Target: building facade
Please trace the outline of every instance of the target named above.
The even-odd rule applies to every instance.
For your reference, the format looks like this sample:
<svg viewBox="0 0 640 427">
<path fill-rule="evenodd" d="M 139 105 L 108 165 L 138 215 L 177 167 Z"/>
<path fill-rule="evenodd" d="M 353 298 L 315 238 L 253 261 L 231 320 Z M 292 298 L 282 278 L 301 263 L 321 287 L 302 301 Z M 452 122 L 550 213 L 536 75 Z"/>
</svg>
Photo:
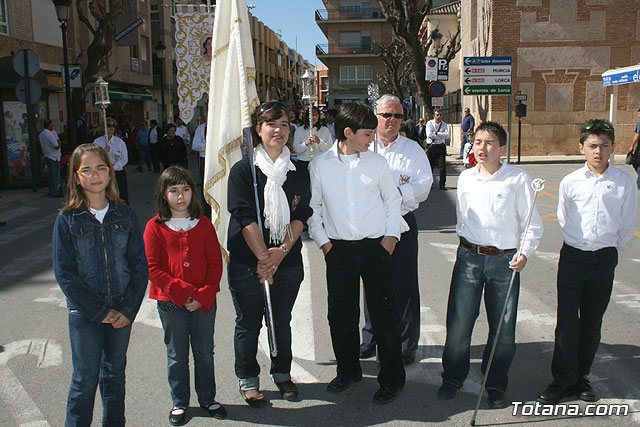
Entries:
<svg viewBox="0 0 640 427">
<path fill-rule="evenodd" d="M 528 155 L 558 155 L 579 153 L 579 129 L 589 118 L 608 118 L 612 91 L 617 91 L 616 132 L 616 153 L 623 154 L 630 144 L 636 119 L 636 112 L 640 106 L 640 83 L 623 85 L 615 89 L 603 87 L 601 74 L 607 70 L 640 63 L 640 10 L 637 3 L 624 0 L 471 0 L 462 2 L 462 56 L 512 56 L 512 92 L 527 94 L 527 115 L 522 121 L 522 153 Z M 464 102 L 479 119 L 479 104 L 487 109 L 486 118 L 506 124 L 508 119 L 508 96 L 478 97 L 464 96 Z M 512 156 L 517 148 L 517 119 L 512 111 L 512 119 L 515 124 L 512 134 Z"/>
</svg>

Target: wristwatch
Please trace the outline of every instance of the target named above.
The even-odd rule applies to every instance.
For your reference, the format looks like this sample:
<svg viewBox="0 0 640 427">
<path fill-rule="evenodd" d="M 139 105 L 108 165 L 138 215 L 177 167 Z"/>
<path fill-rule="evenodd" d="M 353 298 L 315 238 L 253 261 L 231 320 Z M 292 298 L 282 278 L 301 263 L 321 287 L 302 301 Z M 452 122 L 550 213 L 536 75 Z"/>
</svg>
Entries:
<svg viewBox="0 0 640 427">
<path fill-rule="evenodd" d="M 279 247 L 282 249 L 282 250 L 285 256 L 286 255 L 287 255 L 289 251 L 285 246 L 284 244 Z"/>
</svg>

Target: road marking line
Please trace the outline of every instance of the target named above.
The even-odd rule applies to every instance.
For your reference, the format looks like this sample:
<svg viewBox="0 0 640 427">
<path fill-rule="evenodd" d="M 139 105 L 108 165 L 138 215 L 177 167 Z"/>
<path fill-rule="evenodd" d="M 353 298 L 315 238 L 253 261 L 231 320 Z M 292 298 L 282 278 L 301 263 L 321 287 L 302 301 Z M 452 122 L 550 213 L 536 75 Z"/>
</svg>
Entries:
<svg viewBox="0 0 640 427">
<path fill-rule="evenodd" d="M 458 244 L 439 243 L 431 242 L 430 241 L 430 245 L 435 247 L 446 257 L 448 261 L 454 263 L 456 259 Z"/>
<path fill-rule="evenodd" d="M 24 257 L 14 258 L 0 268 L 0 277 L 5 276 L 3 277 L 21 276 L 25 274 L 25 271 L 33 270 L 34 263 L 49 262 L 52 254 L 52 243 L 50 242 L 36 250 L 31 252 L 30 252 L 28 257 Z"/>
<path fill-rule="evenodd" d="M 310 268 L 310 261 L 308 253 L 308 244 L 312 244 L 311 240 L 302 245 L 302 252 L 304 271 L 304 278 L 301 284 L 292 313 L 291 329 L 296 332 L 292 334 L 292 352 L 295 357 L 307 360 L 315 360 L 315 337 L 313 323 L 313 311 L 311 285 L 310 279 L 311 275 Z"/>
<path fill-rule="evenodd" d="M 304 368 L 294 361 L 292 361 L 290 373 L 293 381 L 297 383 L 303 383 L 307 384 L 314 383 L 320 383 L 319 379 L 306 370 Z M 270 359 L 270 353 L 266 328 L 266 326 L 261 328 L 259 338 L 259 347 Z"/>
<path fill-rule="evenodd" d="M 19 227 L 14 228 L 7 232 L 0 235 L 0 247 L 13 242 L 19 239 L 23 239 L 27 236 L 45 227 L 52 227 L 54 221 L 58 214 L 56 213 L 39 220 L 33 221 Z"/>
<path fill-rule="evenodd" d="M 547 326 L 556 326 L 556 316 L 545 313 L 534 313 L 527 309 L 523 309 L 517 311 L 517 323 L 523 322 L 527 322 L 531 323 L 534 327 Z"/>
<path fill-rule="evenodd" d="M 40 210 L 40 208 L 28 207 L 20 207 L 0 214 L 0 221 L 8 221 L 17 217 L 29 214 L 36 211 Z"/>
</svg>

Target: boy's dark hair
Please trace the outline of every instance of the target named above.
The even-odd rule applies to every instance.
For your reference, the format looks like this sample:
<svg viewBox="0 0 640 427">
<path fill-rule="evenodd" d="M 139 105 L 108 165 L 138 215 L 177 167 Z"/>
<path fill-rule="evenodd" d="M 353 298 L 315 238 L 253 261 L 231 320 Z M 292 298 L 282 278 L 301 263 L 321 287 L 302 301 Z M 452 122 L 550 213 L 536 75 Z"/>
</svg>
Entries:
<svg viewBox="0 0 640 427">
<path fill-rule="evenodd" d="M 581 129 L 580 134 L 580 144 L 583 144 L 586 139 L 591 135 L 606 135 L 611 141 L 613 144 L 615 141 L 615 133 L 613 124 L 609 121 L 605 119 L 590 119 L 585 123 Z"/>
<path fill-rule="evenodd" d="M 499 123 L 491 121 L 486 121 L 488 122 L 484 122 L 477 127 L 476 128 L 474 134 L 476 134 L 481 131 L 485 131 L 493 134 L 498 137 L 500 147 L 501 146 L 505 146 L 507 143 L 507 134 L 505 130 Z"/>
<path fill-rule="evenodd" d="M 335 135 L 339 142 L 347 139 L 344 133 L 345 128 L 350 128 L 354 133 L 361 129 L 376 129 L 378 122 L 376 116 L 368 107 L 360 103 L 354 102 L 352 103 L 342 104 L 338 111 L 335 121 Z"/>
<path fill-rule="evenodd" d="M 173 165 L 163 171 L 157 182 L 156 195 L 158 210 L 158 216 L 157 223 L 162 223 L 171 220 L 171 211 L 167 202 L 165 194 L 167 188 L 174 185 L 188 185 L 191 189 L 192 194 L 191 201 L 188 207 L 188 213 L 192 220 L 198 218 L 202 215 L 202 209 L 194 181 L 190 173 L 184 167 Z"/>
</svg>

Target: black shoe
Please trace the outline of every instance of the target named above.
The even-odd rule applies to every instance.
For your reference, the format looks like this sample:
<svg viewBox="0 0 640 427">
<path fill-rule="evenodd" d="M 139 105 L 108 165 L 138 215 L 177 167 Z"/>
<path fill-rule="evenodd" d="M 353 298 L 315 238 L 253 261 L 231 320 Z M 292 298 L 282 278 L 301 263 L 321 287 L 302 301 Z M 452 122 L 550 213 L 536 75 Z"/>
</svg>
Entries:
<svg viewBox="0 0 640 427">
<path fill-rule="evenodd" d="M 500 390 L 487 390 L 488 396 L 488 401 L 487 401 L 489 408 L 496 409 L 504 408 L 508 406 L 508 404 L 504 396 L 506 394 Z"/>
<path fill-rule="evenodd" d="M 416 356 L 416 352 L 412 350 L 406 350 L 408 351 L 403 351 L 401 355 L 403 363 L 406 366 L 411 364 L 415 362 Z"/>
<path fill-rule="evenodd" d="M 372 357 L 377 354 L 376 353 L 376 347 L 377 346 L 369 344 L 363 343 L 360 346 L 360 351 L 359 358 L 362 359 L 367 359 Z"/>
<path fill-rule="evenodd" d="M 440 190 L 446 191 L 447 189 L 445 185 L 440 185 Z"/>
<path fill-rule="evenodd" d="M 227 410 L 219 403 L 215 401 L 208 406 L 202 406 L 200 407 L 208 411 L 209 415 L 217 419 L 221 420 L 226 419 L 227 415 Z"/>
<path fill-rule="evenodd" d="M 329 383 L 327 387 L 327 391 L 331 393 L 338 393 L 343 391 L 350 387 L 352 383 L 360 381 L 362 378 L 362 374 L 358 377 L 354 378 L 349 378 L 337 376 Z"/>
<path fill-rule="evenodd" d="M 180 426 L 185 424 L 186 418 L 186 408 L 173 407 L 169 415 L 169 423 L 174 426 Z"/>
<path fill-rule="evenodd" d="M 378 404 L 386 404 L 392 402 L 397 396 L 401 388 L 394 388 L 387 386 L 382 385 L 378 390 L 373 397 L 373 403 Z"/>
<path fill-rule="evenodd" d="M 461 387 L 450 383 L 444 382 L 437 392 L 437 397 L 441 400 L 449 400 L 454 398 L 457 392 Z"/>
<path fill-rule="evenodd" d="M 557 404 L 565 397 L 573 395 L 575 392 L 575 386 L 571 385 L 563 385 L 553 382 L 538 396 L 537 401 L 544 404 Z"/>
<path fill-rule="evenodd" d="M 295 384 L 291 380 L 287 380 L 276 384 L 281 395 L 285 400 L 289 401 L 293 401 L 297 400 L 298 396 L 298 390 Z"/>
<path fill-rule="evenodd" d="M 588 379 L 586 376 L 580 378 L 575 386 L 575 391 L 576 395 L 580 400 L 588 402 L 595 402 L 597 399 L 594 389 L 592 388 Z"/>
</svg>

